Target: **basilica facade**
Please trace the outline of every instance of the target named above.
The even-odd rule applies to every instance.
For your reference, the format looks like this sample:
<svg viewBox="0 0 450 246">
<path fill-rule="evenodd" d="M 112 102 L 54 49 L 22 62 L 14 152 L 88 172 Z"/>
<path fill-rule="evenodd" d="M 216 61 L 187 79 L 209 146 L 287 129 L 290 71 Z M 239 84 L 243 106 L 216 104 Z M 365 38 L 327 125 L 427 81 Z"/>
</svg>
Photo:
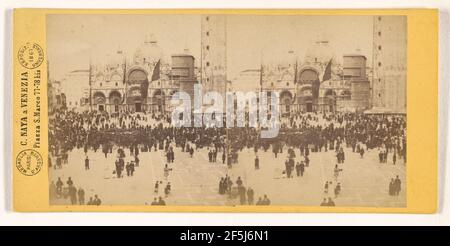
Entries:
<svg viewBox="0 0 450 246">
<path fill-rule="evenodd" d="M 173 94 L 182 89 L 189 92 L 197 80 L 196 70 L 194 65 L 195 59 L 186 49 L 184 53 L 171 55 L 170 64 L 164 60 L 163 51 L 158 45 L 157 41 L 151 34 L 136 50 L 131 59 L 128 59 L 121 50 L 117 50 L 113 55 L 109 56 L 105 59 L 106 63 L 96 63 L 90 65 L 89 74 L 89 88 L 85 89 L 84 107 L 86 107 L 90 110 L 105 111 L 110 113 L 119 112 L 134 112 L 157 113 L 164 114 L 171 111 L 172 107 L 169 102 Z"/>
<path fill-rule="evenodd" d="M 366 56 L 359 54 L 352 54 L 344 55 L 342 64 L 338 62 L 328 41 L 318 41 L 307 50 L 304 57 L 298 57 L 293 51 L 289 51 L 284 61 L 262 61 L 261 69 L 250 69 L 242 71 L 232 82 L 233 89 L 247 91 L 252 90 L 266 92 L 269 98 L 272 92 L 278 92 L 281 116 L 288 116 L 293 113 L 302 112 L 341 112 L 346 111 L 361 112 L 370 108 L 370 85 L 366 70 Z"/>
</svg>

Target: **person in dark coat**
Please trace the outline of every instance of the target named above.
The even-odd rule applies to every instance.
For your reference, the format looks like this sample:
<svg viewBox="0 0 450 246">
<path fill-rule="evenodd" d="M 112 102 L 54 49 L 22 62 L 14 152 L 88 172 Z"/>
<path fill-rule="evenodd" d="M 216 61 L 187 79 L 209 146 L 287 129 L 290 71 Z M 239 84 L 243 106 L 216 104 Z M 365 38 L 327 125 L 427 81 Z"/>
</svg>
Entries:
<svg viewBox="0 0 450 246">
<path fill-rule="evenodd" d="M 133 176 L 135 169 L 135 165 L 132 161 L 129 165 L 130 171 L 130 175 Z"/>
<path fill-rule="evenodd" d="M 90 165 L 89 161 L 90 163 L 88 156 L 86 156 L 85 161 L 85 170 L 89 170 L 90 169 Z"/>
<path fill-rule="evenodd" d="M 97 196 L 99 195 L 95 194 L 93 202 L 93 205 L 97 205 L 97 206 L 101 205 L 101 199 Z"/>
<path fill-rule="evenodd" d="M 300 175 L 300 164 L 301 163 L 297 162 L 295 168 L 297 176 L 298 178 Z"/>
<path fill-rule="evenodd" d="M 401 180 L 400 180 L 398 175 L 397 175 L 395 180 L 394 181 L 394 194 L 398 196 L 401 190 Z"/>
<path fill-rule="evenodd" d="M 270 205 L 271 203 L 270 199 L 266 196 L 268 195 L 264 195 L 264 197 L 262 201 L 262 204 L 265 205 Z"/>
<path fill-rule="evenodd" d="M 69 188 L 69 195 L 71 202 L 72 205 L 76 205 L 77 203 L 77 189 L 72 185 L 70 185 Z"/>
<path fill-rule="evenodd" d="M 79 188 L 78 189 L 78 194 L 77 192 L 78 198 L 78 200 L 80 205 L 84 205 L 85 201 L 85 192 L 81 187 Z"/>
<path fill-rule="evenodd" d="M 246 188 L 244 186 L 240 185 L 239 187 L 238 185 L 238 192 L 240 200 L 240 204 L 243 205 L 245 205 L 246 201 Z"/>
<path fill-rule="evenodd" d="M 329 183 L 327 180 L 324 187 L 324 193 L 327 194 L 329 189 Z"/>
<path fill-rule="evenodd" d="M 303 176 L 305 169 L 305 164 L 302 162 L 304 161 L 302 161 L 299 166 L 300 172 L 300 174 L 303 178 Z"/>
<path fill-rule="evenodd" d="M 285 169 L 287 177 L 287 178 L 291 178 L 291 165 L 290 167 L 289 162 L 287 159 L 285 162 Z"/>
<path fill-rule="evenodd" d="M 117 178 L 121 178 L 122 174 L 121 176 L 122 171 L 122 167 L 121 166 L 120 161 L 116 161 L 115 163 L 116 171 Z M 121 158 L 120 160 L 122 160 Z"/>
<path fill-rule="evenodd" d="M 93 202 L 93 198 L 91 197 L 90 196 L 89 200 L 86 205 L 94 205 Z"/>
<path fill-rule="evenodd" d="M 194 149 L 192 146 L 189 151 L 190 157 L 192 158 L 194 153 Z"/>
<path fill-rule="evenodd" d="M 171 187 L 170 183 L 169 181 L 164 190 L 164 192 L 166 197 L 168 197 L 169 193 L 170 195 Z"/>
<path fill-rule="evenodd" d="M 154 187 L 154 193 L 157 194 L 159 189 L 159 181 L 156 181 Z"/>
<path fill-rule="evenodd" d="M 57 193 L 58 196 L 61 196 L 62 192 L 62 189 L 63 183 L 60 177 L 58 177 L 58 179 L 56 183 Z"/>
<path fill-rule="evenodd" d="M 392 196 L 394 195 L 394 183 L 395 183 L 393 178 L 391 178 L 391 180 L 389 184 L 389 195 Z"/>
<path fill-rule="evenodd" d="M 259 159 L 257 155 L 255 158 L 255 170 L 259 170 Z"/>
<path fill-rule="evenodd" d="M 225 151 L 223 151 L 222 158 L 222 164 L 225 164 L 226 159 L 226 155 Z"/>
<path fill-rule="evenodd" d="M 334 190 L 335 198 L 337 198 L 340 193 L 341 189 L 341 187 L 340 183 L 338 183 L 335 188 Z"/>
<path fill-rule="evenodd" d="M 135 159 L 135 166 L 138 167 L 139 167 L 140 160 L 136 154 Z"/>
<path fill-rule="evenodd" d="M 72 181 L 71 177 L 68 177 L 68 179 L 66 183 L 70 188 L 73 184 L 73 181 Z"/>
<path fill-rule="evenodd" d="M 242 186 L 243 183 L 241 177 L 239 176 L 236 182 L 236 183 L 238 186 Z"/>
<path fill-rule="evenodd" d="M 260 198 L 259 196 L 258 200 L 255 205 L 264 205 L 262 204 L 263 202 L 261 196 Z"/>
<path fill-rule="evenodd" d="M 254 201 L 254 192 L 252 188 L 250 186 L 247 190 L 247 197 L 248 203 L 249 205 L 253 205 Z"/>
<path fill-rule="evenodd" d="M 225 192 L 225 185 L 224 178 L 222 177 L 219 182 L 219 194 L 223 195 Z"/>
</svg>

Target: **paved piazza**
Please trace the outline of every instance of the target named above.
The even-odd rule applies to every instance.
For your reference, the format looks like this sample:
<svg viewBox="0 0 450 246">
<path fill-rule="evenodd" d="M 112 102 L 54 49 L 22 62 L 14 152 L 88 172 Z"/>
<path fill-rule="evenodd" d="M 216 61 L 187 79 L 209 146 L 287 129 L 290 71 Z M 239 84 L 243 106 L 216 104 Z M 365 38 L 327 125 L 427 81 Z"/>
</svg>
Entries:
<svg viewBox="0 0 450 246">
<path fill-rule="evenodd" d="M 337 162 L 334 151 L 310 153 L 310 165 L 306 168 L 304 176 L 287 179 L 283 173 L 287 150 L 286 146 L 276 159 L 270 149 L 266 152 L 259 150 L 260 170 L 254 170 L 254 149 L 245 149 L 239 153 L 239 162 L 230 169 L 222 163 L 220 151 L 216 163 L 209 163 L 206 148 L 197 150 L 192 158 L 179 148 L 175 148 L 175 162 L 168 165 L 174 170 L 170 173 L 168 180 L 172 187 L 170 195 L 164 198 L 164 188 L 168 182 L 164 179 L 163 168 L 166 163 L 165 152 L 161 150 L 149 152 L 140 152 L 139 157 L 141 161 L 132 177 L 127 177 L 125 172 L 123 178 L 118 179 L 114 173 L 117 148 L 106 158 L 100 149 L 96 153 L 89 149 L 90 170 L 84 171 L 84 154 L 83 149 L 75 149 L 69 153 L 68 163 L 63 165 L 62 169 L 49 169 L 49 181 L 56 181 L 60 176 L 66 187 L 67 178 L 71 177 L 76 188 L 82 187 L 86 193 L 85 198 L 86 202 L 97 193 L 104 205 L 141 205 L 150 204 L 155 196 L 162 196 L 167 205 L 239 205 L 239 198 L 230 199 L 227 195 L 218 194 L 220 178 L 228 174 L 233 182 L 240 176 L 245 187 L 252 187 L 255 192 L 255 201 L 265 194 L 269 197 L 272 205 L 307 205 L 315 206 L 319 205 L 324 197 L 332 197 L 337 206 L 406 207 L 406 196 L 405 185 L 406 169 L 402 158 L 393 166 L 391 154 L 387 163 L 379 164 L 378 159 L 378 153 L 376 149 L 367 151 L 362 159 L 349 148 L 344 148 L 346 157 L 345 163 L 339 165 L 343 170 L 340 174 L 338 180 L 342 187 L 341 195 L 334 199 L 333 189 L 335 184 L 333 173 L 334 166 Z M 390 179 L 398 175 L 402 183 L 402 189 L 399 196 L 389 196 L 388 191 Z M 58 198 L 50 200 L 51 204 L 70 204 L 70 199 Z M 333 181 L 328 195 L 324 195 L 324 185 L 326 181 Z M 154 183 L 159 180 L 163 181 L 158 194 L 154 194 Z M 125 162 L 130 161 L 129 150 L 125 149 Z M 294 149 L 297 156 L 296 162 L 300 160 L 299 149 Z"/>
</svg>

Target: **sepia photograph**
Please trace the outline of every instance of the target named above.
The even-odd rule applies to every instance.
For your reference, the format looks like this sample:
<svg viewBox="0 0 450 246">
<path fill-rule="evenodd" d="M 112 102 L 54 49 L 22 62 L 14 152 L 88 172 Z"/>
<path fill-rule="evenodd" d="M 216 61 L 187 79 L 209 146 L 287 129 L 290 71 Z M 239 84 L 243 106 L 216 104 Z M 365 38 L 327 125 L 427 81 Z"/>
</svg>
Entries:
<svg viewBox="0 0 450 246">
<path fill-rule="evenodd" d="M 399 15 L 218 15 L 170 14 L 48 14 L 46 18 L 48 125 L 48 177 L 50 205 L 236 206 L 317 206 L 406 208 L 407 136 L 407 17 Z"/>
</svg>

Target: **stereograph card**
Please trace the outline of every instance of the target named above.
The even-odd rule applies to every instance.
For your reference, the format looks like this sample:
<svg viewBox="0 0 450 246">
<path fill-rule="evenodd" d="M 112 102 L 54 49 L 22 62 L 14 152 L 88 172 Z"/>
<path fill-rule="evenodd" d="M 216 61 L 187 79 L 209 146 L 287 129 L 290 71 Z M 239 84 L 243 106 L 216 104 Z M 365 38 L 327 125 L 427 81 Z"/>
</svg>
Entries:
<svg viewBox="0 0 450 246">
<path fill-rule="evenodd" d="M 438 11 L 433 9 L 374 10 L 117 10 L 15 9 L 14 14 L 13 47 L 13 201 L 15 211 L 230 212 L 328 212 L 435 213 L 437 205 Z"/>
</svg>

